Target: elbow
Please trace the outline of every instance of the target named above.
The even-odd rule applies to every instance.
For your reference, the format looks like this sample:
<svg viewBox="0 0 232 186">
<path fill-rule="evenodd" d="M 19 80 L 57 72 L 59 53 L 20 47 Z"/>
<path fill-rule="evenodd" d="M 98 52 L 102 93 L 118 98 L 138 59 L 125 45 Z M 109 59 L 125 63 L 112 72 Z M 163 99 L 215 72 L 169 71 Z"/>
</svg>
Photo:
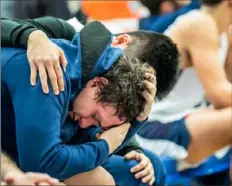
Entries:
<svg viewBox="0 0 232 186">
<path fill-rule="evenodd" d="M 213 104 L 216 109 L 220 109 L 228 107 L 232 105 L 232 97 L 231 90 L 227 90 L 223 89 L 225 90 L 220 90 L 220 91 L 218 90 L 213 92 L 213 95 L 210 95 L 208 98 L 210 103 Z"/>
</svg>

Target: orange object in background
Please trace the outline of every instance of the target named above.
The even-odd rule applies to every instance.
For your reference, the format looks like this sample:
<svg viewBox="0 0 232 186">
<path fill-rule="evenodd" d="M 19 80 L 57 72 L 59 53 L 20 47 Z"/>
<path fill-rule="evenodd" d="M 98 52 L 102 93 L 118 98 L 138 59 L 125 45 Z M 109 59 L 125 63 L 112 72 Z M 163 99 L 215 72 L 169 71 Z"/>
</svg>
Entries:
<svg viewBox="0 0 232 186">
<path fill-rule="evenodd" d="M 105 20 L 116 19 L 135 18 L 136 16 L 136 14 L 132 12 L 129 5 L 129 1 L 87 1 L 83 0 L 81 6 L 84 13 L 91 18 L 97 20 Z"/>
</svg>

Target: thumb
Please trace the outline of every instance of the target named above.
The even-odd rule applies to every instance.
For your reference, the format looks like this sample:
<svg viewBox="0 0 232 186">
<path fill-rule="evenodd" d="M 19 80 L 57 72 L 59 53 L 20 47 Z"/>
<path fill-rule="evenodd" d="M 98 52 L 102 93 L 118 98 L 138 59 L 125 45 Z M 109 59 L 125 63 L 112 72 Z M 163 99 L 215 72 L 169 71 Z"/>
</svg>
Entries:
<svg viewBox="0 0 232 186">
<path fill-rule="evenodd" d="M 124 158 L 128 160 L 135 159 L 136 156 L 135 151 L 131 151 L 127 153 L 124 157 Z"/>
<path fill-rule="evenodd" d="M 96 136 L 97 139 L 101 138 L 100 137 L 100 133 L 97 133 Z"/>
</svg>

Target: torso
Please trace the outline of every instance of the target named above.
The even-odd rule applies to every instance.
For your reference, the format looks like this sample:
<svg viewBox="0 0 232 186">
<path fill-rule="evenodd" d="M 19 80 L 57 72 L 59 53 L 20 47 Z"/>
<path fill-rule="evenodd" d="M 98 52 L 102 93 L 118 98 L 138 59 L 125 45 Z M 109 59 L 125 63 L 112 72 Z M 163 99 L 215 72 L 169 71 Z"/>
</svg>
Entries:
<svg viewBox="0 0 232 186">
<path fill-rule="evenodd" d="M 150 116 L 150 120 L 159 120 L 164 123 L 179 119 L 185 116 L 197 108 L 206 106 L 205 92 L 200 80 L 193 66 L 191 55 L 190 51 L 188 49 L 188 45 L 191 44 L 191 39 L 194 39 L 194 34 L 197 34 L 197 29 L 195 25 L 199 25 L 199 21 L 209 15 L 207 15 L 198 10 L 193 10 L 188 13 L 177 18 L 175 22 L 165 31 L 165 34 L 169 36 L 176 43 L 179 50 L 181 54 L 180 59 L 180 67 L 186 66 L 182 70 L 181 74 L 176 85 L 169 95 L 162 101 L 154 104 L 154 106 Z M 228 44 L 224 34 L 221 38 L 221 49 L 219 46 L 219 55 L 221 60 L 221 64 L 224 65 L 227 51 L 228 49 Z M 193 37 L 188 37 L 190 36 L 185 33 L 189 33 L 193 34 Z"/>
</svg>

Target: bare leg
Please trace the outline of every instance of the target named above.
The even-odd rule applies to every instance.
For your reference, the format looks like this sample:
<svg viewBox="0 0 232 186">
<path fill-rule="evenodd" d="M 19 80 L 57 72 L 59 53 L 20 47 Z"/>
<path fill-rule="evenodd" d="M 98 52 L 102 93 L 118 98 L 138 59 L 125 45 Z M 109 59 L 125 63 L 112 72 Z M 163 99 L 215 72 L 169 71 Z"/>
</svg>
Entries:
<svg viewBox="0 0 232 186">
<path fill-rule="evenodd" d="M 111 186 L 115 185 L 114 179 L 113 178 L 105 169 L 101 167 L 97 167 L 97 168 L 91 171 L 79 174 L 72 177 L 64 181 L 65 184 L 68 185 L 82 185 L 80 186 L 89 185 L 102 185 L 100 186 L 107 185 L 111 185 Z"/>
<path fill-rule="evenodd" d="M 186 125 L 190 133 L 191 138 L 191 142 L 188 149 L 189 156 L 185 159 L 190 163 L 198 163 L 207 157 L 211 155 L 216 151 L 222 148 L 227 145 L 232 144 L 232 107 L 219 110 L 205 110 L 198 112 L 192 114 L 186 118 Z"/>
</svg>

